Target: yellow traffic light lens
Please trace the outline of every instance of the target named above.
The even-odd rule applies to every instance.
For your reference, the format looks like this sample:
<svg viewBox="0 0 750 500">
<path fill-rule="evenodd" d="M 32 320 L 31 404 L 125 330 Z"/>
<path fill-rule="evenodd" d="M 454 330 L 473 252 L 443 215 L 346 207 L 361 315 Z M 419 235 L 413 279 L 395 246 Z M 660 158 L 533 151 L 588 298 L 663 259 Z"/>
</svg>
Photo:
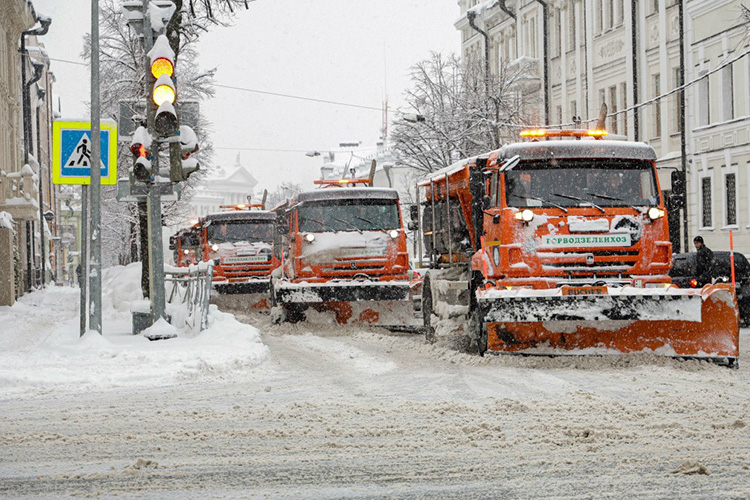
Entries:
<svg viewBox="0 0 750 500">
<path fill-rule="evenodd" d="M 172 61 L 163 57 L 155 59 L 151 66 L 151 71 L 153 76 L 157 79 L 163 75 L 167 75 L 168 77 L 172 77 L 174 71 L 174 67 Z"/>
<path fill-rule="evenodd" d="M 167 85 L 159 85 L 154 88 L 153 95 L 153 100 L 158 107 L 163 103 L 168 101 L 172 105 L 175 101 L 176 96 L 175 91 L 171 86 Z"/>
</svg>

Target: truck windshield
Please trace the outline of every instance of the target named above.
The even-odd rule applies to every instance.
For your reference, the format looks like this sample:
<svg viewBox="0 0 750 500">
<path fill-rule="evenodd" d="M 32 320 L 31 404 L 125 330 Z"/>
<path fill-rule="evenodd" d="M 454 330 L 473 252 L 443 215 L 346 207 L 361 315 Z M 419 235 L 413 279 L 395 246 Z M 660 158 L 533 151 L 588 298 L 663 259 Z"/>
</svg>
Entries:
<svg viewBox="0 0 750 500">
<path fill-rule="evenodd" d="M 327 200 L 322 202 L 309 202 L 299 208 L 299 227 L 301 232 L 359 231 L 378 231 L 396 229 L 400 228 L 399 214 L 396 200 Z"/>
<path fill-rule="evenodd" d="M 239 242 L 272 242 L 274 237 L 274 228 L 272 223 L 267 222 L 238 221 L 240 222 L 212 222 L 207 228 L 207 233 L 208 241 L 215 243 L 230 242 L 234 243 Z"/>
<path fill-rule="evenodd" d="M 653 167 L 649 161 L 585 160 L 531 161 L 522 162 L 514 169 L 504 173 L 506 200 L 508 206 L 529 208 L 562 206 L 573 207 L 597 205 L 601 207 L 622 206 L 655 206 L 659 200 Z"/>
</svg>

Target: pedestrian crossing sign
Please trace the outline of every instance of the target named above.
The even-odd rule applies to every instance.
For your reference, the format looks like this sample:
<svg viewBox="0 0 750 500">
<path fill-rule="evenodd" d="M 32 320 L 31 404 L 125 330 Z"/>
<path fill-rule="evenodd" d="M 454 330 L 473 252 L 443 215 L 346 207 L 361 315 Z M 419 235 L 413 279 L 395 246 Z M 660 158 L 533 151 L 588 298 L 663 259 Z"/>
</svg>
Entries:
<svg viewBox="0 0 750 500">
<path fill-rule="evenodd" d="M 77 121 L 54 121 L 53 126 L 52 175 L 54 184 L 89 185 L 92 161 L 91 154 L 91 122 Z M 101 185 L 117 185 L 117 127 L 115 122 L 102 120 L 100 126 L 100 149 Z"/>
</svg>

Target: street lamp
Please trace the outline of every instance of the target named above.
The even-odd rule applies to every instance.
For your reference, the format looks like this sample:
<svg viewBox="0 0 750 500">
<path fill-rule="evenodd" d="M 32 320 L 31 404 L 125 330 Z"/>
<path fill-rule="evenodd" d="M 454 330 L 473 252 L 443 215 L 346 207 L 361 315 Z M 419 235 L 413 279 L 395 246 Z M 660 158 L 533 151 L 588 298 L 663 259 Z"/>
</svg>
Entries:
<svg viewBox="0 0 750 500">
<path fill-rule="evenodd" d="M 425 122 L 426 120 L 425 116 L 420 114 L 404 114 L 402 117 L 403 120 L 407 122 L 414 123 L 421 122 Z"/>
</svg>

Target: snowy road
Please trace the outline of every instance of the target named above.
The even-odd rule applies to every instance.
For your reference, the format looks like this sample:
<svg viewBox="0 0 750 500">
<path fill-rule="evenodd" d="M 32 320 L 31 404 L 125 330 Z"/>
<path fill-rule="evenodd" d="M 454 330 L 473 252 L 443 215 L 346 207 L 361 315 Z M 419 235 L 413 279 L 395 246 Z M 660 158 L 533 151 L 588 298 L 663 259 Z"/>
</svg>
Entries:
<svg viewBox="0 0 750 500">
<path fill-rule="evenodd" d="M 331 327 L 271 326 L 266 316 L 237 317 L 258 327 L 270 354 L 264 363 L 219 370 L 209 362 L 171 382 L 130 385 L 80 391 L 66 386 L 0 398 L 0 496 L 10 498 L 521 498 L 750 498 L 750 379 L 747 329 L 742 336 L 744 362 L 737 371 L 702 363 L 643 357 L 610 359 L 480 358 L 445 347 L 425 344 L 418 336 Z M 710 474 L 685 474 L 703 469 Z"/>
</svg>

